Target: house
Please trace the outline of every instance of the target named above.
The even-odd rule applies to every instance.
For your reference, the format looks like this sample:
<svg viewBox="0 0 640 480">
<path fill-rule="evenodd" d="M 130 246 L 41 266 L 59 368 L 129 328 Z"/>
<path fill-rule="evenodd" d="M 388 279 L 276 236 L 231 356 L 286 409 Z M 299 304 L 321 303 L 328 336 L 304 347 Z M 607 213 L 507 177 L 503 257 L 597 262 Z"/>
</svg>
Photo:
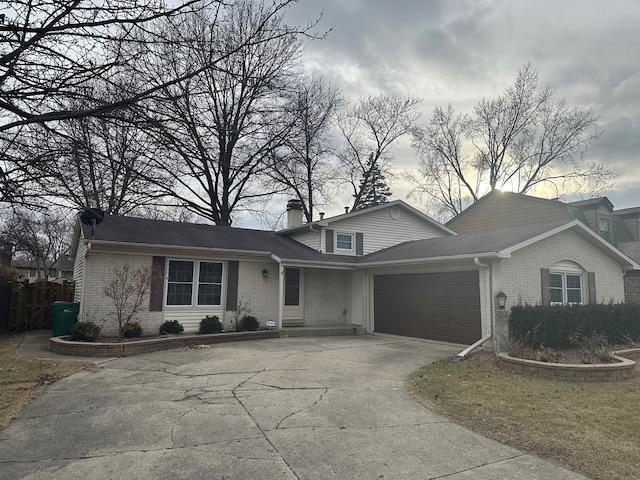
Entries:
<svg viewBox="0 0 640 480">
<path fill-rule="evenodd" d="M 62 255 L 48 268 L 46 281 L 59 282 L 66 280 L 73 280 L 73 262 L 69 259 L 68 255 Z M 33 282 L 41 280 L 45 280 L 40 277 L 39 272 L 39 268 L 36 261 L 20 259 L 16 259 L 11 261 L 11 266 L 17 271 L 17 280 Z"/>
<path fill-rule="evenodd" d="M 459 233 L 467 233 L 511 226 L 526 225 L 557 220 L 577 219 L 636 262 L 640 263 L 640 207 L 614 211 L 614 206 L 605 196 L 582 201 L 565 203 L 558 200 L 552 200 L 496 190 L 486 195 L 450 221 L 445 225 Z M 640 302 L 640 270 L 626 270 L 625 275 L 625 297 L 628 302 Z"/>
<path fill-rule="evenodd" d="M 288 229 L 274 232 L 106 215 L 99 225 L 77 224 L 72 250 L 76 298 L 81 304 L 81 319 L 102 322 L 112 315 L 113 307 L 103 290 L 117 265 L 153 266 L 162 274 L 155 278 L 139 320 L 146 332 L 155 332 L 164 320 L 178 320 L 187 331 L 197 331 L 200 320 L 207 315 L 218 315 L 226 329 L 231 328 L 236 314 L 247 309 L 263 324 L 272 319 L 277 327 L 333 325 L 358 325 L 369 331 L 469 344 L 483 337 L 490 340 L 496 327 L 496 293 L 506 292 L 508 305 L 523 301 L 531 303 L 581 303 L 624 300 L 623 270 L 639 267 L 635 262 L 574 218 L 459 235 L 400 200 L 304 224 L 300 203 L 291 200 L 288 205 Z M 115 322 L 105 322 L 105 329 L 115 331 Z"/>
</svg>

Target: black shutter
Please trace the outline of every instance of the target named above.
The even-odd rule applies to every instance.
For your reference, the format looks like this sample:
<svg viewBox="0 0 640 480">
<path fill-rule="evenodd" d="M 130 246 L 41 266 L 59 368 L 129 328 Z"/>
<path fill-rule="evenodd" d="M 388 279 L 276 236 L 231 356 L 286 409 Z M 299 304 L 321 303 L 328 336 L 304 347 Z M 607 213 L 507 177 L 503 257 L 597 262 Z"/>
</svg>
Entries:
<svg viewBox="0 0 640 480">
<path fill-rule="evenodd" d="M 549 269 L 541 268 L 541 290 L 542 306 L 550 306 L 550 278 Z"/>
<path fill-rule="evenodd" d="M 166 258 L 161 256 L 152 256 L 152 279 L 150 287 L 150 296 L 149 311 L 163 311 L 164 290 Z"/>
<path fill-rule="evenodd" d="M 238 292 L 238 285 L 239 263 L 238 261 L 227 261 L 227 274 L 226 297 L 226 311 L 234 310 L 237 308 Z"/>
<path fill-rule="evenodd" d="M 596 297 L 596 292 L 595 273 L 593 272 L 587 272 L 588 294 L 588 303 L 590 304 L 594 304 L 597 302 Z"/>
<path fill-rule="evenodd" d="M 356 233 L 356 255 L 360 255 L 359 256 L 363 255 L 363 233 Z"/>
<path fill-rule="evenodd" d="M 331 229 L 327 229 L 325 230 L 326 236 L 326 253 L 333 253 L 334 251 L 334 231 Z"/>
</svg>

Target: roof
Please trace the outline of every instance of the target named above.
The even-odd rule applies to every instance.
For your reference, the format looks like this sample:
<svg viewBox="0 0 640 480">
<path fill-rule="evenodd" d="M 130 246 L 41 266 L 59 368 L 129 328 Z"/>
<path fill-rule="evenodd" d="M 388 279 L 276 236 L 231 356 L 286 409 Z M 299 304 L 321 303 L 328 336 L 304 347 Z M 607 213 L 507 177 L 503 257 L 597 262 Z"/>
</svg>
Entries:
<svg viewBox="0 0 640 480">
<path fill-rule="evenodd" d="M 321 254 L 315 250 L 285 236 L 269 231 L 190 223 L 177 222 L 131 217 L 106 215 L 103 221 L 92 230 L 92 226 L 81 224 L 84 239 L 88 239 L 93 243 L 110 243 L 133 244 L 143 246 L 155 246 L 208 249 L 270 255 L 271 254 L 283 259 L 292 259 L 304 261 L 339 262 L 341 256 Z"/>
<path fill-rule="evenodd" d="M 155 220 L 131 217 L 105 216 L 104 221 L 95 227 L 92 233 L 92 226 L 82 225 L 83 237 L 93 243 L 112 243 L 126 245 L 190 248 L 242 253 L 271 255 L 289 263 L 311 264 L 339 268 L 351 268 L 373 266 L 377 264 L 414 263 L 453 260 L 472 257 L 509 257 L 512 252 L 567 229 L 572 228 L 623 264 L 636 268 L 640 268 L 634 261 L 576 220 L 562 220 L 548 223 L 524 225 L 498 230 L 492 230 L 406 242 L 360 257 L 321 253 L 294 240 L 275 232 L 209 225 Z"/>
<path fill-rule="evenodd" d="M 613 210 L 613 205 L 607 197 L 596 197 L 594 198 L 571 202 L 566 202 L 566 205 L 577 207 L 581 207 L 599 205 L 605 203 L 610 210 Z"/>
<path fill-rule="evenodd" d="M 601 238 L 582 223 L 574 219 L 569 221 L 563 220 L 541 224 L 533 224 L 517 226 L 503 229 L 474 232 L 450 237 L 444 237 L 403 243 L 368 255 L 362 258 L 361 263 L 372 264 L 385 264 L 407 262 L 451 260 L 475 257 L 510 257 L 511 253 L 543 239 L 569 229 L 573 229 L 582 236 L 595 245 L 617 259 L 618 262 L 632 268 L 640 268 L 631 258 Z"/>
<path fill-rule="evenodd" d="M 623 209 L 615 210 L 612 213 L 615 215 L 621 215 L 636 214 L 640 214 L 640 206 L 636 206 L 638 207 L 631 207 Z"/>
<path fill-rule="evenodd" d="M 427 223 L 441 230 L 445 233 L 456 236 L 456 232 L 443 225 L 414 207 L 401 200 L 396 200 L 379 205 L 352 211 L 348 213 L 341 214 L 333 217 L 329 217 L 318 221 L 306 223 L 298 227 L 282 230 L 277 233 L 287 235 L 303 230 L 308 230 L 310 226 L 314 226 L 327 227 L 330 223 L 356 217 L 363 214 L 367 214 L 382 209 L 397 207 L 403 208 L 412 213 Z"/>
</svg>

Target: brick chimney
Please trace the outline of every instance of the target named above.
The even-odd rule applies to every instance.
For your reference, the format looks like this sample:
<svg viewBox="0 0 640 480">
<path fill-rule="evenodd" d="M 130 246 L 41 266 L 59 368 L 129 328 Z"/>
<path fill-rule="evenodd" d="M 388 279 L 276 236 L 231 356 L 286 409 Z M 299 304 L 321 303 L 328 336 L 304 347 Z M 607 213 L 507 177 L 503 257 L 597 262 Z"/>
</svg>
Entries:
<svg viewBox="0 0 640 480">
<path fill-rule="evenodd" d="M 303 224 L 303 207 L 302 202 L 298 199 L 292 199 L 287 202 L 287 228 L 289 229 L 298 227 Z"/>
</svg>

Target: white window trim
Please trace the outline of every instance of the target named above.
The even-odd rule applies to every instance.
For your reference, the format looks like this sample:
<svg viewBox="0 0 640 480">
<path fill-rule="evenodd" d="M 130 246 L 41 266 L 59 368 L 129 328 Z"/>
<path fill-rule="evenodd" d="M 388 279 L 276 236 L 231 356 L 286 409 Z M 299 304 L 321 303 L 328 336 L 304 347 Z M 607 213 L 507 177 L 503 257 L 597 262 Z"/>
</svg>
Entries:
<svg viewBox="0 0 640 480">
<path fill-rule="evenodd" d="M 565 270 L 567 271 L 555 270 L 550 270 L 549 275 L 562 275 L 562 302 L 555 302 L 551 301 L 549 305 L 585 305 L 585 276 L 584 272 Z M 581 302 L 568 302 L 567 275 L 580 277 L 580 290 Z M 550 291 L 559 289 L 558 288 L 549 286 Z M 573 288 L 568 290 L 574 290 Z"/>
<path fill-rule="evenodd" d="M 341 231 L 334 231 L 334 251 L 347 252 L 351 253 L 355 251 L 355 244 L 356 236 L 354 233 Z M 347 249 L 339 247 L 338 244 L 338 235 L 350 236 L 351 240 L 351 248 Z"/>
<path fill-rule="evenodd" d="M 225 262 L 220 260 L 213 260 L 186 258 L 168 258 L 166 263 L 164 287 L 164 297 L 163 302 L 165 307 L 169 309 L 188 309 L 195 308 L 204 309 L 219 308 L 223 305 L 226 286 L 225 281 Z M 191 298 L 191 304 L 179 305 L 168 304 L 169 266 L 171 261 L 188 262 L 194 263 Z M 202 262 L 209 263 L 218 263 L 222 265 L 220 303 L 216 305 L 200 305 L 197 303 L 199 280 L 200 265 Z"/>
</svg>

